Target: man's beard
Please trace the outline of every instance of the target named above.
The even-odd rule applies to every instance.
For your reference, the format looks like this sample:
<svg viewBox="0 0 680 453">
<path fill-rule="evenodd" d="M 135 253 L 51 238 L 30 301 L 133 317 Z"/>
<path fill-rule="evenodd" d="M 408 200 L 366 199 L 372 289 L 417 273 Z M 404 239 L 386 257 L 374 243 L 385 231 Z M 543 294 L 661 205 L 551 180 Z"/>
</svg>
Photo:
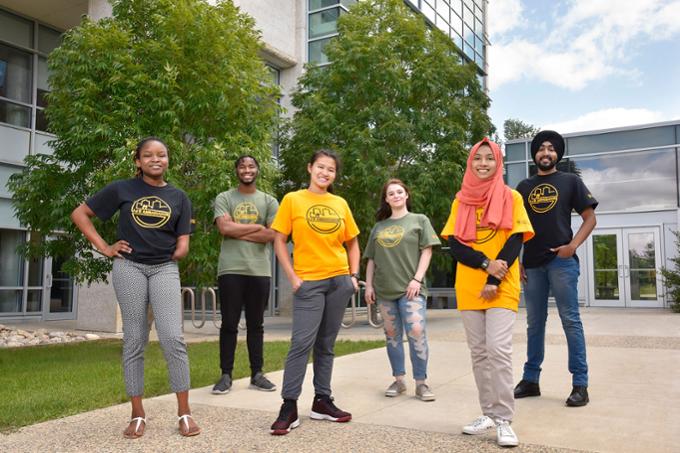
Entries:
<svg viewBox="0 0 680 453">
<path fill-rule="evenodd" d="M 557 161 L 555 160 L 550 159 L 550 161 L 548 164 L 544 164 L 542 160 L 536 163 L 537 167 L 542 171 L 549 171 L 553 169 L 557 164 Z"/>
</svg>

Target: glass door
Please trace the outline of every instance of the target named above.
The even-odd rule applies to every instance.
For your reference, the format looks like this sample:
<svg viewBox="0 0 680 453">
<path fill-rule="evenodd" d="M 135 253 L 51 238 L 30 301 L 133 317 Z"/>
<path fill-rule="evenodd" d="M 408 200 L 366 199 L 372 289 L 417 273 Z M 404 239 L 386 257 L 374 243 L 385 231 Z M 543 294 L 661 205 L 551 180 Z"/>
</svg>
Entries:
<svg viewBox="0 0 680 453">
<path fill-rule="evenodd" d="M 44 302 L 45 310 L 44 315 L 46 320 L 71 319 L 75 319 L 76 316 L 75 303 L 76 298 L 74 297 L 75 287 L 72 277 L 63 271 L 62 267 L 65 260 L 59 257 L 45 258 L 45 279 L 44 277 L 45 297 Z"/>
<path fill-rule="evenodd" d="M 625 307 L 624 290 L 624 268 L 622 258 L 622 241 L 621 230 L 599 230 L 592 233 L 592 250 L 590 267 L 592 274 L 589 297 L 591 306 Z"/>
<path fill-rule="evenodd" d="M 603 229 L 594 231 L 591 237 L 591 251 L 589 265 L 591 275 L 589 293 L 590 306 L 629 307 L 663 307 L 662 288 L 658 270 L 661 262 L 660 255 L 660 236 L 658 227 L 643 228 Z"/>
<path fill-rule="evenodd" d="M 663 307 L 662 288 L 658 269 L 660 265 L 659 228 L 642 228 L 638 229 L 623 229 L 623 244 L 625 252 L 624 259 L 624 270 L 626 301 L 626 306 L 637 307 Z"/>
</svg>

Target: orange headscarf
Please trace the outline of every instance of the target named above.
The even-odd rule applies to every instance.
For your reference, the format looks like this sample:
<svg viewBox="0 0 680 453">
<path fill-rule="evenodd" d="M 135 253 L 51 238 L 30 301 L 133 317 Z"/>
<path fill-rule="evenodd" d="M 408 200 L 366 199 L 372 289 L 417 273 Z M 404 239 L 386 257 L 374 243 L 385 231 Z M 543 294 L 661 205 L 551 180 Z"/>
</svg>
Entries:
<svg viewBox="0 0 680 453">
<path fill-rule="evenodd" d="M 477 239 L 476 230 L 476 209 L 483 206 L 483 213 L 479 226 L 495 229 L 512 229 L 513 223 L 513 198 L 510 188 L 503 182 L 503 158 L 499 145 L 485 137 L 485 138 L 473 146 L 468 157 L 466 171 L 464 175 L 461 190 L 455 195 L 459 203 L 454 232 L 454 236 L 462 242 L 467 243 L 473 242 Z M 484 144 L 490 146 L 497 164 L 496 172 L 490 178 L 482 180 L 473 173 L 471 166 L 477 150 Z"/>
</svg>

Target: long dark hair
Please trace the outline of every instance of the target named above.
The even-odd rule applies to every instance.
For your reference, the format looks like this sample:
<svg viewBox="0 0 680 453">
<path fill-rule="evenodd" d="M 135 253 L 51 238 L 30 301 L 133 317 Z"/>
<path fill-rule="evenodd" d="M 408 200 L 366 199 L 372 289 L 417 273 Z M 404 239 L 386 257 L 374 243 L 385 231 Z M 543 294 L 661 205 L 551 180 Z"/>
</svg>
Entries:
<svg viewBox="0 0 680 453">
<path fill-rule="evenodd" d="M 162 144 L 166 149 L 169 159 L 170 153 L 169 148 L 165 142 L 161 138 L 154 136 L 149 136 L 142 139 L 137 143 L 134 156 L 134 160 L 139 160 L 140 158 L 141 152 L 147 143 L 152 142 L 158 142 Z M 136 171 L 135 177 L 140 178 L 144 176 L 142 170 L 138 167 Z"/>
<path fill-rule="evenodd" d="M 334 152 L 330 150 L 326 149 L 319 149 L 313 153 L 308 163 L 310 167 L 321 157 L 328 157 L 334 160 L 336 168 L 336 179 L 340 172 L 341 162 L 339 156 Z M 331 183 L 327 188 L 327 192 L 333 193 L 333 187 Z"/>
<path fill-rule="evenodd" d="M 380 203 L 379 207 L 376 214 L 376 217 L 378 221 L 384 220 L 388 218 L 392 215 L 392 210 L 390 206 L 386 200 L 387 191 L 389 186 L 394 184 L 398 185 L 402 187 L 406 193 L 408 197 L 406 200 L 406 206 L 409 211 L 411 210 L 411 199 L 410 192 L 407 186 L 400 179 L 394 178 L 390 178 L 384 185 L 381 192 Z"/>
</svg>

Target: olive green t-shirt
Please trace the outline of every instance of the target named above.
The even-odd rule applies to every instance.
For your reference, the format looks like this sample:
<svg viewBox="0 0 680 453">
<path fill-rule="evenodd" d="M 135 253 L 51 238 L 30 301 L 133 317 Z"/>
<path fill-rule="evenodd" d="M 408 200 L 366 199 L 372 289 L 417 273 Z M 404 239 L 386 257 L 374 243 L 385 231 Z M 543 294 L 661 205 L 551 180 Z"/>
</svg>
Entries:
<svg viewBox="0 0 680 453">
<path fill-rule="evenodd" d="M 410 213 L 399 219 L 386 219 L 378 222 L 372 229 L 364 254 L 364 258 L 373 259 L 375 266 L 373 284 L 377 299 L 382 300 L 394 300 L 403 296 L 410 281 L 415 276 L 422 249 L 432 246 L 441 245 L 440 241 L 429 220 L 425 215 Z M 424 279 L 421 288 L 421 294 L 427 297 L 427 283 Z"/>
<path fill-rule="evenodd" d="M 229 274 L 234 274 L 254 276 L 266 276 L 271 277 L 271 243 L 259 243 L 222 236 L 222 239 L 218 265 L 218 275 Z M 214 203 L 214 220 L 227 212 L 233 221 L 243 224 L 259 224 L 269 227 L 272 223 L 278 209 L 278 203 L 274 197 L 258 190 L 252 194 L 244 194 L 235 189 L 218 194 Z"/>
</svg>

